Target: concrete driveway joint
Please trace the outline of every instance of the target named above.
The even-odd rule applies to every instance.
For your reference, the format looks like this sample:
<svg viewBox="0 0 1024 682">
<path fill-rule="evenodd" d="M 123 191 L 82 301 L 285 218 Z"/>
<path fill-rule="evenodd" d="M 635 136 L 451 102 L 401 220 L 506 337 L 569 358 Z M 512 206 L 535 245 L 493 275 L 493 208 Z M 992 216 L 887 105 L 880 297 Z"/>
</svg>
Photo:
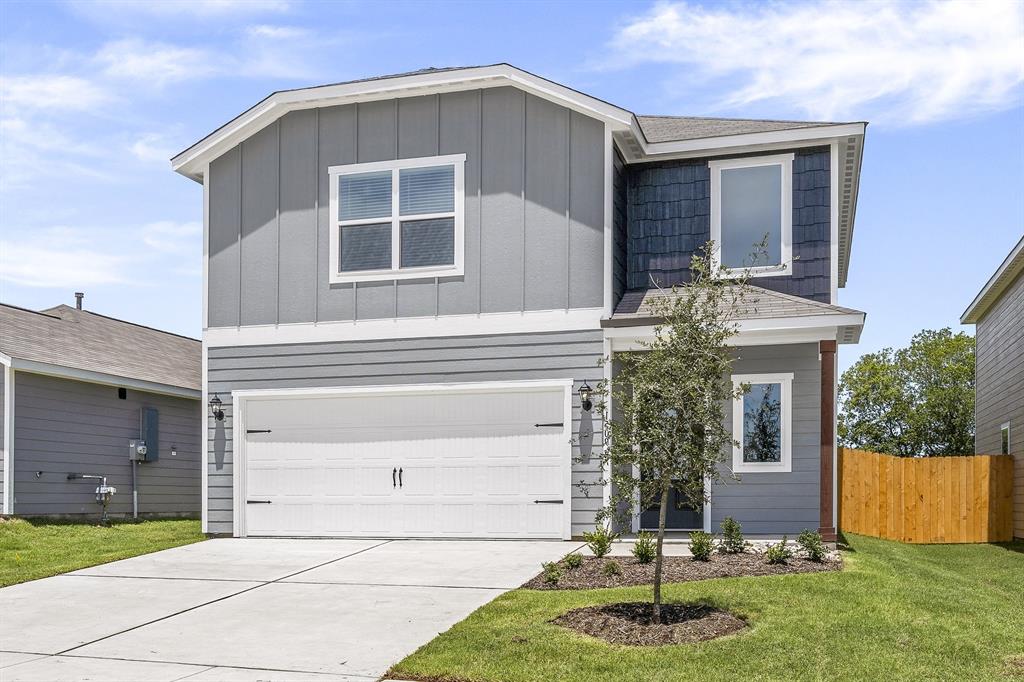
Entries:
<svg viewBox="0 0 1024 682">
<path fill-rule="evenodd" d="M 0 681 L 93 679 L 172 680 L 317 680 L 321 682 L 367 682 L 378 679 L 393 664 L 504 591 L 515 588 L 538 572 L 541 564 L 580 549 L 582 543 L 536 541 L 216 539 L 1 589 L 0 599 Z"/>
</svg>

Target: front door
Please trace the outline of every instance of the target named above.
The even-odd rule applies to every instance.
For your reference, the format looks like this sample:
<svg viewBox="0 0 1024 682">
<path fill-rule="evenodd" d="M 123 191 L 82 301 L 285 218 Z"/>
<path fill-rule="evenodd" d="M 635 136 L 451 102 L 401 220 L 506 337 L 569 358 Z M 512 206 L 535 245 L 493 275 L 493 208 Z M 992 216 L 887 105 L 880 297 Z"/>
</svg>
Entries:
<svg viewBox="0 0 1024 682">
<path fill-rule="evenodd" d="M 704 526 L 703 519 L 703 508 L 695 509 L 688 503 L 684 495 L 677 489 L 673 488 L 669 494 L 669 503 L 666 515 L 666 530 L 674 531 L 679 530 L 702 530 Z M 659 519 L 660 504 L 656 503 L 642 512 L 640 520 L 640 530 L 657 530 Z"/>
</svg>

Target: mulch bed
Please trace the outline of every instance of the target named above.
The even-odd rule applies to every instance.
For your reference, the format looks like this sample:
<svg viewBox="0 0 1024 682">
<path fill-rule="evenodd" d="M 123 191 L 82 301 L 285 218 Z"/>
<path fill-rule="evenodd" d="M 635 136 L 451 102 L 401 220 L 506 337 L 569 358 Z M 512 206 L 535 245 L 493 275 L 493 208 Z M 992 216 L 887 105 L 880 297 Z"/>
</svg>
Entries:
<svg viewBox="0 0 1024 682">
<path fill-rule="evenodd" d="M 662 622 L 658 624 L 653 623 L 652 603 L 621 603 L 573 609 L 550 622 L 615 644 L 634 646 L 654 646 L 700 642 L 736 633 L 748 627 L 744 620 L 726 611 L 704 604 L 663 604 L 661 608 Z"/>
<path fill-rule="evenodd" d="M 668 583 L 731 577 L 758 576 L 819 572 L 841 570 L 842 560 L 828 559 L 819 563 L 801 558 L 792 558 L 785 564 L 769 564 L 763 555 L 748 553 L 734 554 L 713 554 L 709 561 L 695 561 L 690 557 L 664 556 L 663 582 Z M 583 565 L 574 569 L 566 568 L 562 563 L 562 576 L 557 584 L 546 583 L 541 573 L 524 583 L 523 588 L 542 590 L 576 590 L 644 585 L 653 584 L 654 563 L 642 564 L 630 557 L 584 557 Z M 617 562 L 621 569 L 621 575 L 606 576 L 603 567 L 607 562 Z"/>
</svg>

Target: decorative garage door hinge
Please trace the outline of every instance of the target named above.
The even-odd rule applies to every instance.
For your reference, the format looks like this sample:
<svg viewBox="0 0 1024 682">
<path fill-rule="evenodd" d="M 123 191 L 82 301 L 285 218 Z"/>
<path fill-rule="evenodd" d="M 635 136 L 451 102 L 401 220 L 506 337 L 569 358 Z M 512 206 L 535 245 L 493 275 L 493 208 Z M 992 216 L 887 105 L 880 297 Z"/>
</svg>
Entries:
<svg viewBox="0 0 1024 682">
<path fill-rule="evenodd" d="M 537 423 L 533 426 L 538 427 L 563 427 L 565 423 L 561 422 L 556 423 Z"/>
<path fill-rule="evenodd" d="M 271 429 L 247 429 L 246 432 L 247 434 L 264 433 L 272 433 Z"/>
<path fill-rule="evenodd" d="M 535 500 L 534 503 L 537 504 L 563 504 L 564 501 L 560 499 L 556 500 Z"/>
</svg>

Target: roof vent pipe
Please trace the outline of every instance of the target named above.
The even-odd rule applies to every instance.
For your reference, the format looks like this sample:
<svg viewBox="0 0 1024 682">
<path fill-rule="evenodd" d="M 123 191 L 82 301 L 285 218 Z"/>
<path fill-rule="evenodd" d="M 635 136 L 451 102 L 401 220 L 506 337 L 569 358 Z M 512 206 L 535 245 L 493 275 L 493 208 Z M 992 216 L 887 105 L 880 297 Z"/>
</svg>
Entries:
<svg viewBox="0 0 1024 682">
<path fill-rule="evenodd" d="M 77 309 L 81 310 L 83 306 L 83 302 L 84 294 L 83 292 L 75 292 L 76 306 Z"/>
</svg>

